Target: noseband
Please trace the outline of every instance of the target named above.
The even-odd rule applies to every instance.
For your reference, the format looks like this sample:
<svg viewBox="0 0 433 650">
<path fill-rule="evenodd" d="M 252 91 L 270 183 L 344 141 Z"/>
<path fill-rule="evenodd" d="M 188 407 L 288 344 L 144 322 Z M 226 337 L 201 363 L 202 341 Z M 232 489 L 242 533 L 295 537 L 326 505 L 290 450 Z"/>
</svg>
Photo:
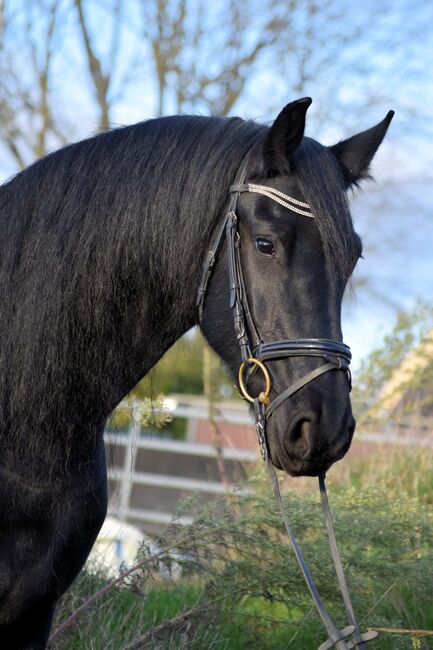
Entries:
<svg viewBox="0 0 433 650">
<path fill-rule="evenodd" d="M 342 342 L 319 338 L 305 339 L 289 339 L 267 343 L 263 342 L 259 334 L 249 307 L 240 254 L 241 240 L 238 227 L 237 205 L 240 194 L 244 192 L 259 193 L 282 205 L 292 211 L 305 217 L 314 218 L 309 205 L 270 187 L 245 183 L 247 165 L 245 160 L 234 185 L 230 186 L 230 203 L 226 216 L 218 230 L 205 262 L 197 297 L 197 304 L 200 322 L 202 322 L 204 303 L 210 278 L 219 254 L 226 239 L 228 248 L 229 294 L 229 303 L 233 313 L 235 334 L 240 348 L 241 364 L 238 377 L 239 388 L 244 398 L 255 405 L 256 417 L 267 420 L 281 403 L 309 383 L 321 375 L 332 370 L 344 370 L 350 383 L 350 373 L 349 366 L 351 358 L 350 348 Z M 264 362 L 297 357 L 316 357 L 324 359 L 325 363 L 297 380 L 270 402 L 269 395 L 271 388 L 270 377 Z M 256 397 L 252 397 L 247 390 L 246 381 L 258 368 L 262 371 L 265 381 L 265 389 Z M 259 436 L 262 454 L 265 458 L 264 440 Z"/>
<path fill-rule="evenodd" d="M 346 374 L 351 388 L 351 379 L 349 367 L 351 356 L 350 348 L 342 342 L 322 338 L 281 340 L 267 343 L 262 341 L 249 307 L 240 254 L 241 239 L 238 228 L 237 205 L 240 194 L 244 192 L 260 193 L 303 217 L 314 218 L 309 205 L 270 187 L 245 183 L 247 163 L 245 159 L 234 184 L 230 188 L 230 203 L 225 217 L 218 229 L 205 261 L 197 296 L 198 322 L 202 323 L 204 303 L 210 278 L 225 240 L 228 248 L 229 304 L 233 311 L 234 327 L 240 350 L 241 362 L 238 377 L 239 388 L 244 398 L 254 405 L 256 431 L 262 456 L 266 462 L 283 521 L 305 581 L 328 635 L 328 640 L 321 644 L 319 650 L 328 650 L 334 646 L 338 650 L 365 649 L 365 643 L 377 637 L 377 632 L 369 631 L 362 634 L 356 621 L 337 545 L 326 491 L 324 475 L 319 476 L 320 496 L 334 565 L 349 625 L 340 631 L 335 624 L 324 605 L 287 518 L 274 468 L 270 458 L 266 437 L 266 423 L 281 403 L 322 374 L 332 370 L 343 370 Z M 296 357 L 316 357 L 324 360 L 323 364 L 298 379 L 271 401 L 269 397 L 271 389 L 271 379 L 265 362 Z M 264 390 L 254 397 L 249 394 L 245 383 L 258 369 L 262 372 L 265 383 Z"/>
</svg>

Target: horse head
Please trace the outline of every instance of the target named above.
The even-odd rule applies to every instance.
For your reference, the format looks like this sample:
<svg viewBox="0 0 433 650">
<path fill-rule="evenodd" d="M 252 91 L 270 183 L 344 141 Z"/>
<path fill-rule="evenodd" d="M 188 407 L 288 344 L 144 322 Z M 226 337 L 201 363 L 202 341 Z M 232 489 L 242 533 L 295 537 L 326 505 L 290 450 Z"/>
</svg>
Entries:
<svg viewBox="0 0 433 650">
<path fill-rule="evenodd" d="M 350 399 L 349 348 L 342 343 L 341 308 L 344 291 L 362 250 L 361 241 L 353 228 L 346 191 L 368 175 L 369 164 L 383 139 L 393 115 L 391 110 L 384 120 L 368 130 L 330 147 L 304 136 L 305 116 L 311 100 L 306 98 L 288 104 L 267 131 L 254 143 L 232 188 L 228 215 L 219 229 L 201 287 L 201 326 L 208 341 L 237 377 L 240 364 L 244 362 L 239 379 L 245 395 L 260 398 L 267 423 L 267 443 L 273 464 L 293 475 L 316 475 L 324 472 L 349 449 L 355 428 Z"/>
</svg>

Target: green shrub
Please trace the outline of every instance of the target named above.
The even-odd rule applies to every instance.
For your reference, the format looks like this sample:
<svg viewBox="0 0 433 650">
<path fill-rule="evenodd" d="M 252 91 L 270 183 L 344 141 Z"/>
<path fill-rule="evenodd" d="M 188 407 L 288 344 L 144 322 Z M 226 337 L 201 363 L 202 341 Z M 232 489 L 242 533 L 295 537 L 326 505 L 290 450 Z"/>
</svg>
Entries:
<svg viewBox="0 0 433 650">
<path fill-rule="evenodd" d="M 201 512 L 192 526 L 181 528 L 173 524 L 167 530 L 162 543 L 166 548 L 174 546 L 183 553 L 183 575 L 177 582 L 165 583 L 159 575 L 157 562 L 149 563 L 128 583 L 111 591 L 83 616 L 79 625 L 71 626 L 59 642 L 62 649 L 120 650 L 134 639 L 147 631 L 145 648 L 214 648 L 232 650 L 244 648 L 276 649 L 290 647 L 304 650 L 315 649 L 325 638 L 284 532 L 273 498 L 261 494 L 250 485 L 250 492 L 231 496 Z M 346 569 L 357 616 L 363 625 L 398 628 L 433 628 L 433 513 L 415 499 L 402 497 L 391 500 L 383 489 L 347 489 L 330 494 L 341 554 Z M 334 574 L 317 496 L 291 493 L 285 496 L 290 519 L 321 593 L 338 624 L 344 626 L 346 622 Z M 100 583 L 100 578 L 82 574 L 59 608 L 57 624 Z M 432 648 L 428 637 L 412 640 L 409 635 L 382 635 L 370 648 Z M 185 609 L 191 610 L 187 618 L 173 618 Z M 147 550 L 143 548 L 142 558 L 146 559 Z"/>
</svg>

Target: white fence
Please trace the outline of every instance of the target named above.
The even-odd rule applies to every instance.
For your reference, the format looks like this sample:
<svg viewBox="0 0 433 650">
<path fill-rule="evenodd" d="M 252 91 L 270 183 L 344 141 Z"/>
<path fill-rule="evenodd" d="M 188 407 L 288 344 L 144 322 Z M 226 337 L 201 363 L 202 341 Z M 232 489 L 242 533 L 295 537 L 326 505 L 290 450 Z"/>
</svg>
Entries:
<svg viewBox="0 0 433 650">
<path fill-rule="evenodd" d="M 106 434 L 109 489 L 109 513 L 121 520 L 134 524 L 149 533 L 157 532 L 170 521 L 182 501 L 195 493 L 200 493 L 199 501 L 203 503 L 224 493 L 226 487 L 223 482 L 215 448 L 209 444 L 200 444 L 190 441 L 176 441 L 162 438 L 158 435 L 141 436 L 139 425 L 133 425 L 127 433 Z M 231 488 L 246 477 L 245 466 L 255 462 L 258 457 L 256 451 L 223 446 L 222 455 L 224 467 L 224 478 Z M 391 431 L 357 435 L 354 447 L 359 443 L 403 445 L 432 446 L 432 435 L 403 435 Z M 203 399 L 180 396 L 173 410 L 173 416 L 186 418 L 188 422 L 188 436 L 193 434 L 197 422 L 207 420 L 207 409 Z M 246 425 L 252 421 L 244 404 L 228 403 L 219 411 L 220 424 Z M 187 513 L 176 519 L 181 523 L 190 523 L 193 517 Z"/>
<path fill-rule="evenodd" d="M 106 434 L 109 490 L 109 513 L 123 521 L 133 523 L 146 532 L 155 532 L 171 521 L 173 515 L 181 501 L 194 493 L 200 493 L 200 501 L 205 502 L 217 495 L 224 494 L 225 487 L 219 472 L 216 449 L 211 445 L 175 441 L 153 437 L 140 436 L 139 428 L 133 425 L 127 434 Z M 228 478 L 231 487 L 245 477 L 244 463 L 249 464 L 257 460 L 256 452 L 241 449 L 223 448 L 224 475 Z M 189 523 L 193 519 L 188 514 L 178 518 L 179 523 Z"/>
</svg>

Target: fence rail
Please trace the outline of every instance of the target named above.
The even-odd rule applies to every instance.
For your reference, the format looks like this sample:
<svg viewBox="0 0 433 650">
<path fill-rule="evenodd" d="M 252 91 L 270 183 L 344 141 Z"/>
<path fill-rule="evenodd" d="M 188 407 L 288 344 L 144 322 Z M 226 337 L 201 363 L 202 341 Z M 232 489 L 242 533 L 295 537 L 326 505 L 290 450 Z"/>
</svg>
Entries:
<svg viewBox="0 0 433 650">
<path fill-rule="evenodd" d="M 140 435 L 139 427 L 133 424 L 127 434 L 106 433 L 105 439 L 109 463 L 108 477 L 110 498 L 109 503 L 109 513 L 123 521 L 133 523 L 148 533 L 156 532 L 171 521 L 181 501 L 193 494 L 200 494 L 199 502 L 203 503 L 234 488 L 236 484 L 246 476 L 245 465 L 253 463 L 257 460 L 257 454 L 251 450 L 222 447 L 221 456 L 224 463 L 224 478 L 228 478 L 228 487 L 221 476 L 217 461 L 218 453 L 213 445 L 190 442 L 182 442 Z M 176 521 L 186 524 L 192 522 L 192 515 L 183 513 Z"/>
</svg>

